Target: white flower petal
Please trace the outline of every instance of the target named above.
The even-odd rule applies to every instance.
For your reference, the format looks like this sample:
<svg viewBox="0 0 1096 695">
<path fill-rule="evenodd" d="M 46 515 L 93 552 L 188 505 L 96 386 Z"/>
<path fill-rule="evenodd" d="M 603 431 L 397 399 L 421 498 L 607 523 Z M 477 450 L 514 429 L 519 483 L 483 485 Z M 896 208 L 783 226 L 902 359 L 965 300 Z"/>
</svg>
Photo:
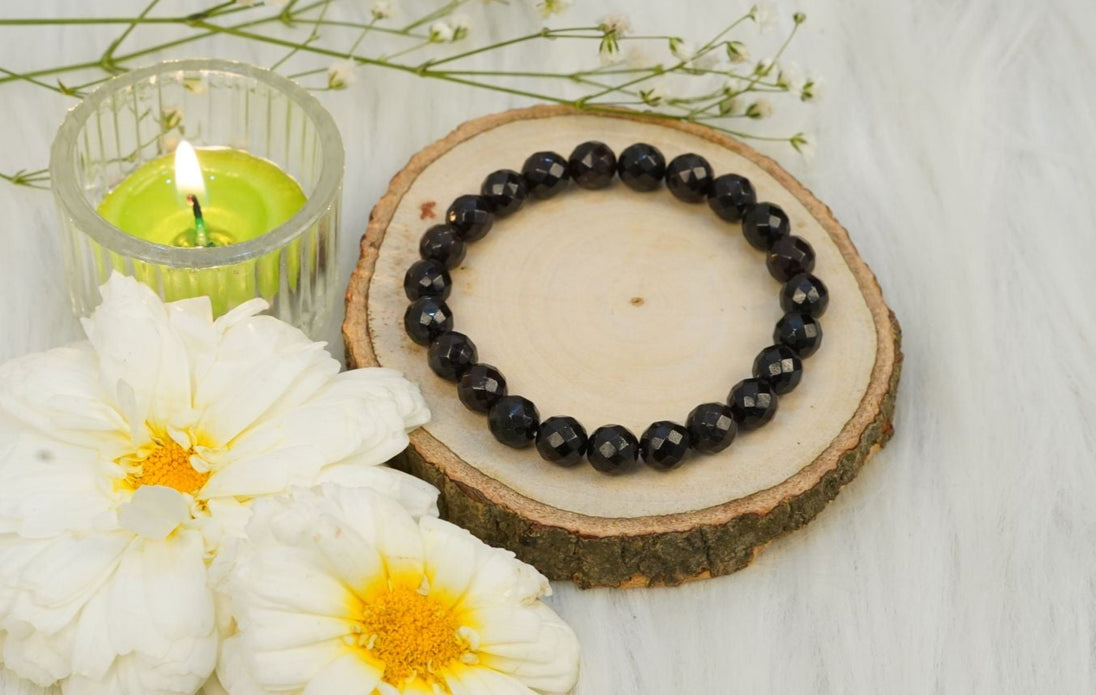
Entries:
<svg viewBox="0 0 1096 695">
<path fill-rule="evenodd" d="M 101 523 L 112 525 L 112 510 L 115 505 L 111 481 L 105 474 L 100 456 L 94 450 L 65 443 L 31 430 L 10 432 L 0 426 L 0 496 L 0 532 L 13 532 L 28 538 L 48 538 L 67 531 L 84 531 Z"/>
<path fill-rule="evenodd" d="M 109 395 L 100 382 L 96 355 L 88 342 L 24 356 L 0 365 L 0 417 L 25 428 L 30 428 L 57 441 L 95 449 L 106 444 L 108 451 L 119 451 L 128 443 L 125 436 L 128 425 L 119 412 L 111 405 Z"/>
<path fill-rule="evenodd" d="M 485 668 L 456 668 L 449 670 L 446 674 L 446 683 L 449 687 L 453 695 L 538 695 L 519 681 L 505 674 Z"/>
<path fill-rule="evenodd" d="M 530 566 L 515 560 L 513 553 L 485 545 L 465 530 L 450 523 L 436 518 L 424 517 L 419 520 L 426 559 L 426 573 L 432 586 L 444 587 L 448 594 L 459 596 L 462 604 L 471 610 L 498 604 L 527 604 L 550 593 L 550 586 L 546 578 Z"/>
<path fill-rule="evenodd" d="M 129 500 L 118 508 L 118 519 L 119 525 L 137 535 L 153 541 L 160 541 L 164 539 L 186 520 L 190 518 L 189 504 L 184 496 L 173 488 L 154 485 L 146 485 L 137 489 Z"/>
<path fill-rule="evenodd" d="M 363 488 L 345 488 L 327 485 L 320 488 L 325 498 L 335 503 L 341 516 L 347 524 L 380 553 L 390 577 L 423 576 L 423 543 L 416 521 L 398 502 Z"/>
<path fill-rule="evenodd" d="M 413 476 L 385 466 L 364 466 L 349 464 L 342 464 L 325 468 L 320 475 L 318 482 L 332 484 L 344 487 L 357 487 L 368 488 L 397 501 L 415 518 L 423 516 L 438 516 L 438 490 L 428 483 Z"/>
<path fill-rule="evenodd" d="M 89 599 L 109 580 L 132 537 L 122 532 L 77 537 L 66 535 L 48 539 L 31 541 L 8 535 L 0 536 L 0 597 L 7 597 L 0 601 L 0 627 L 10 630 L 9 621 L 26 624 L 42 634 L 52 635 L 71 622 Z"/>
<path fill-rule="evenodd" d="M 338 388 L 350 388 L 353 393 L 364 394 L 376 400 L 384 402 L 395 402 L 407 429 L 411 430 L 428 422 L 430 417 L 429 411 L 418 387 L 407 379 L 398 371 L 385 368 L 361 368 L 341 373 L 337 378 Z"/>
<path fill-rule="evenodd" d="M 197 381 L 193 405 L 201 414 L 196 427 L 219 445 L 226 445 L 258 420 L 273 417 L 296 408 L 337 373 L 340 365 L 323 349 L 323 343 L 313 343 L 298 329 L 268 316 L 246 317 L 228 326 L 218 346 L 217 356 Z"/>
<path fill-rule="evenodd" d="M 569 692 L 575 686 L 580 649 L 576 635 L 547 605 L 538 602 L 494 619 L 486 619 L 480 632 L 481 644 L 478 654 L 482 665 L 508 674 L 530 687 L 542 692 L 561 693 Z"/>
<path fill-rule="evenodd" d="M 380 680 L 382 672 L 355 653 L 351 652 L 343 655 L 331 663 L 316 675 L 303 690 L 302 695 L 369 695 Z"/>
<path fill-rule="evenodd" d="M 110 589 L 109 625 L 111 637 L 120 653 L 131 651 L 150 651 L 159 642 L 167 642 L 189 636 L 209 634 L 213 630 L 212 597 L 207 581 L 201 535 L 191 530 L 181 530 L 163 541 L 136 540 L 124 554 Z"/>
<path fill-rule="evenodd" d="M 146 421 L 165 422 L 178 410 L 180 403 L 189 403 L 191 398 L 191 375 L 186 345 L 172 326 L 163 302 L 150 289 L 132 278 L 114 274 L 102 288 L 103 302 L 89 318 L 83 319 L 84 329 L 98 356 L 100 378 L 107 393 L 117 393 L 121 384 L 133 391 L 135 412 L 127 413 L 132 428 L 142 427 Z"/>
<path fill-rule="evenodd" d="M 32 631 L 19 634 L 9 633 L 3 641 L 2 661 L 5 666 L 22 678 L 42 687 L 48 687 L 69 675 L 70 669 L 68 655 L 69 645 L 37 632 Z"/>
<path fill-rule="evenodd" d="M 281 692 L 302 687 L 330 664 L 346 652 L 346 647 L 341 641 L 333 640 L 328 642 L 298 648 L 273 651 L 253 652 L 248 656 L 249 667 L 254 678 L 258 682 L 267 690 L 273 692 Z"/>
</svg>

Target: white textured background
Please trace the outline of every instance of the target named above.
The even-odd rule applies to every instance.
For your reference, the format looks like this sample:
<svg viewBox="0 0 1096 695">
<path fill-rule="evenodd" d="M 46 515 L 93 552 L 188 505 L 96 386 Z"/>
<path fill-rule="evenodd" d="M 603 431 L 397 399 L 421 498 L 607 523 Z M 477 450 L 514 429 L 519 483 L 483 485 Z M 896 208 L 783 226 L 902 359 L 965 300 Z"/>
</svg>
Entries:
<svg viewBox="0 0 1096 695">
<path fill-rule="evenodd" d="M 582 592 L 561 584 L 551 602 L 575 627 L 585 647 L 579 695 L 662 695 L 678 693 L 1031 693 L 1096 693 L 1096 195 L 1096 4 L 1092 0 L 879 2 L 875 0 L 801 0 L 810 20 L 795 50 L 799 60 L 825 75 L 828 93 L 802 120 L 821 140 L 811 166 L 782 151 L 778 158 L 834 209 L 875 271 L 904 328 L 905 366 L 893 441 L 814 523 L 767 549 L 751 567 L 735 575 L 672 589 Z M 348 276 L 371 205 L 411 154 L 465 119 L 524 103 L 499 94 L 464 91 L 373 69 L 349 91 L 326 97 L 348 144 L 342 274 Z M 65 343 L 78 334 L 64 297 L 51 197 L 0 183 L 0 359 Z M 0 85 L 0 171 L 45 166 L 51 137 L 70 100 L 34 88 Z M 700 39 L 745 1 L 580 0 L 566 23 L 624 10 L 639 32 L 671 32 Z M 118 31 L 112 29 L 0 29 L 0 66 L 18 70 L 93 57 Z M 2 14 L 130 13 L 138 3 L 67 0 L 20 4 L 4 0 Z M 270 61 L 270 56 L 220 42 L 192 46 L 174 55 L 208 54 Z M 504 27 L 476 26 L 497 36 L 534 17 L 511 0 Z M 590 56 L 561 59 L 588 65 Z"/>
</svg>

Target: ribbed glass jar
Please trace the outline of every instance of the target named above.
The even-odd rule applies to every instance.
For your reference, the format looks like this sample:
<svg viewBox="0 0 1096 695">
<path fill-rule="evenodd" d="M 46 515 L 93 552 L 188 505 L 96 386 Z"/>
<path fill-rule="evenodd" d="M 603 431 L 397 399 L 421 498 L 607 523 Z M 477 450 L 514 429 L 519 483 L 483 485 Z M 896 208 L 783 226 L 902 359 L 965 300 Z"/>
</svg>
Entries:
<svg viewBox="0 0 1096 695">
<path fill-rule="evenodd" d="M 339 209 L 344 168 L 344 146 L 332 117 L 311 94 L 293 82 L 264 68 L 223 60 L 195 59 L 166 62 L 129 72 L 102 85 L 68 113 L 53 143 L 50 164 L 51 183 L 60 213 L 65 272 L 72 304 L 77 315 L 87 315 L 100 301 L 98 287 L 115 271 L 136 277 L 168 301 L 202 295 L 210 296 L 217 316 L 255 296 L 268 300 L 271 314 L 317 337 L 327 321 L 336 292 Z M 212 248 L 184 248 L 151 242 L 121 231 L 96 212 L 106 194 L 146 162 L 172 153 L 183 138 L 196 147 L 231 147 L 268 160 L 296 179 L 308 200 L 288 221 L 257 238 Z"/>
</svg>

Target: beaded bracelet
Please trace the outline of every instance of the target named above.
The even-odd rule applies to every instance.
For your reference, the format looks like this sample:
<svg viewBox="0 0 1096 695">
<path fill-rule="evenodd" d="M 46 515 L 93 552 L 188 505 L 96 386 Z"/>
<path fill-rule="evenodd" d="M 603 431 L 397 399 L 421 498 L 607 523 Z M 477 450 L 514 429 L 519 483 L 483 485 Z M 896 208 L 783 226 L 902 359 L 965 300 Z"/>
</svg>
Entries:
<svg viewBox="0 0 1096 695">
<path fill-rule="evenodd" d="M 666 471 L 679 465 L 690 451 L 711 454 L 729 447 L 738 430 L 754 430 L 771 420 L 777 410 L 778 396 L 792 391 L 802 378 L 802 359 L 814 354 L 821 344 L 822 332 L 818 319 L 828 306 L 828 289 L 812 272 L 816 258 L 809 243 L 791 234 L 788 215 L 776 204 L 757 201 L 751 181 L 735 173 L 714 177 L 708 161 L 696 154 L 681 154 L 667 164 L 659 149 L 640 142 L 627 147 L 618 158 L 606 144 L 590 140 L 577 146 L 568 159 L 549 151 L 535 153 L 525 161 L 521 173 L 505 169 L 488 174 L 478 195 L 461 195 L 447 208 L 446 223 L 429 228 L 420 240 L 420 259 L 405 272 L 404 289 L 411 302 L 404 316 L 405 331 L 414 342 L 428 347 L 428 364 L 439 377 L 457 382 L 460 401 L 472 411 L 487 413 L 490 430 L 497 441 L 518 449 L 534 444 L 542 458 L 563 466 L 575 466 L 585 456 L 596 470 L 614 475 L 634 468 L 640 456 L 649 466 Z M 785 314 L 775 326 L 772 345 L 760 351 L 753 365 L 753 375 L 732 387 L 726 403 L 703 403 L 691 411 L 683 425 L 668 420 L 653 422 L 638 440 L 628 429 L 615 423 L 597 428 L 591 435 L 571 416 L 553 416 L 541 422 L 537 407 L 524 396 L 508 395 L 505 377 L 494 366 L 478 362 L 477 348 L 468 336 L 453 330 L 453 315 L 446 304 L 452 285 L 448 271 L 459 265 L 465 256 L 465 244 L 485 237 L 496 219 L 515 213 L 529 196 L 544 200 L 564 190 L 570 181 L 585 189 L 607 188 L 617 173 L 624 184 L 639 192 L 655 191 L 663 181 L 675 197 L 690 204 L 705 201 L 720 219 L 741 225 L 748 244 L 767 252 L 766 263 L 771 275 L 783 284 L 779 299 Z"/>
</svg>

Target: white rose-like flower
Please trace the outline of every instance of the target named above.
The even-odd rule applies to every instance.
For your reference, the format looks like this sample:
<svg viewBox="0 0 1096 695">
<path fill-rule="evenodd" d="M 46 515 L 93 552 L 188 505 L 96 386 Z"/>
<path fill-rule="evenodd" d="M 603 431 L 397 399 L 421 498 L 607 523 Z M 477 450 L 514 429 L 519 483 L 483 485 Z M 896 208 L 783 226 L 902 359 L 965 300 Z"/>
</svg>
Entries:
<svg viewBox="0 0 1096 695">
<path fill-rule="evenodd" d="M 573 631 L 539 599 L 551 592 L 547 579 L 507 551 L 491 548 L 460 528 L 431 516 L 415 519 L 398 504 L 370 490 L 325 486 L 257 502 L 229 584 L 239 632 L 225 641 L 218 669 L 219 680 L 230 695 L 301 694 L 527 695 L 569 693 L 577 678 L 579 647 Z"/>
<path fill-rule="evenodd" d="M 207 569 L 225 539 L 242 535 L 253 499 L 298 486 L 331 482 L 378 487 L 396 495 L 419 514 L 433 512 L 436 490 L 409 476 L 378 466 L 407 446 L 406 430 L 425 422 L 429 415 L 416 388 L 390 369 L 339 371 L 339 364 L 300 331 L 272 317 L 256 315 L 266 304 L 258 299 L 244 304 L 214 321 L 207 297 L 164 304 L 149 288 L 117 274 L 102 287 L 103 303 L 83 325 L 89 341 L 16 359 L 0 366 L 0 641 L 4 666 L 42 686 L 60 682 L 65 692 L 146 695 L 193 693 L 212 672 L 218 647 L 217 615 Z"/>
</svg>

